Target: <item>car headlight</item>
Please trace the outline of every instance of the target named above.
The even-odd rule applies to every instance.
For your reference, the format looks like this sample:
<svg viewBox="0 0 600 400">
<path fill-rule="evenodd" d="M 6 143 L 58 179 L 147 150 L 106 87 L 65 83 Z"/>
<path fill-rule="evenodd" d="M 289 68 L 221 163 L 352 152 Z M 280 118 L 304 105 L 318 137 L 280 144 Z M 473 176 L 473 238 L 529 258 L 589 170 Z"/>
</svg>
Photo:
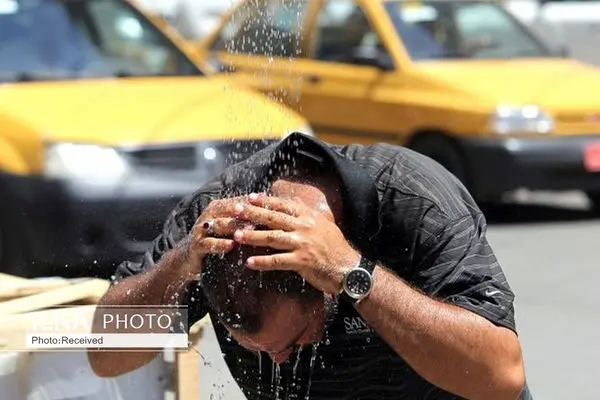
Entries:
<svg viewBox="0 0 600 400">
<path fill-rule="evenodd" d="M 543 134 L 551 132 L 554 128 L 554 120 L 536 105 L 512 106 L 501 105 L 497 107 L 490 119 L 490 128 L 494 133 L 503 134 L 536 133 Z"/>
<path fill-rule="evenodd" d="M 49 178 L 72 180 L 82 180 L 94 184 L 111 184 L 115 183 L 127 175 L 129 171 L 129 166 L 126 159 L 118 151 L 113 148 L 90 144 L 66 143 L 49 144 L 46 149 L 44 169 L 44 175 Z"/>
<path fill-rule="evenodd" d="M 296 129 L 289 130 L 282 135 L 282 138 L 284 138 L 291 134 L 295 132 L 298 132 L 303 133 L 309 136 L 315 136 L 311 126 L 307 125 Z"/>
</svg>

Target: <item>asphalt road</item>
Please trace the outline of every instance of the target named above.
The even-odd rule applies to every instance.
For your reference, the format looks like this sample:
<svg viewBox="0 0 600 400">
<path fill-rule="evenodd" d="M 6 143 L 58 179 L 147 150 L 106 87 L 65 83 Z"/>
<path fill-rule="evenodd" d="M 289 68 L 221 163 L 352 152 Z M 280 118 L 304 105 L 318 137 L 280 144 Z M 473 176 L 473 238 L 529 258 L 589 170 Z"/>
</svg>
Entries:
<svg viewBox="0 0 600 400">
<path fill-rule="evenodd" d="M 598 255 L 600 251 L 600 220 L 576 208 L 578 201 L 574 196 L 564 198 L 565 202 L 574 208 L 569 210 L 546 207 L 506 207 L 489 213 L 491 225 L 489 231 L 489 238 L 516 294 L 516 316 L 524 351 L 528 380 L 536 399 L 556 400 L 573 399 L 585 400 L 600 399 L 600 365 L 600 264 Z"/>
<path fill-rule="evenodd" d="M 528 380 L 535 399 L 554 400 L 576 399 L 581 400 L 600 400 L 600 365 L 600 265 L 597 254 L 600 250 L 600 220 L 585 211 L 586 199 L 575 193 L 560 197 L 536 194 L 532 199 L 527 193 L 518 197 L 522 204 L 485 207 L 490 225 L 488 236 L 516 294 L 516 317 L 524 352 Z M 243 398 L 220 358 L 220 353 L 211 332 L 207 332 L 199 347 L 207 365 L 202 365 L 200 383 L 201 399 L 221 399 L 234 400 Z M 533 200 L 538 204 L 526 204 Z"/>
</svg>

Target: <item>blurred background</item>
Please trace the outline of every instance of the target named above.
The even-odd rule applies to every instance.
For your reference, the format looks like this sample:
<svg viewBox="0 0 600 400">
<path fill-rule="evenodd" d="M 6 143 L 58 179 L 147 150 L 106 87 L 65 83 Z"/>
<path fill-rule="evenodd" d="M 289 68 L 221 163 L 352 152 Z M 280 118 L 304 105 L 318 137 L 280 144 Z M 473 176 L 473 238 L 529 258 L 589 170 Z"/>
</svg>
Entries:
<svg viewBox="0 0 600 400">
<path fill-rule="evenodd" d="M 382 142 L 406 146 L 437 160 L 465 183 L 488 217 L 490 240 L 516 293 L 517 324 L 523 342 L 528 378 L 536 399 L 598 399 L 600 305 L 597 245 L 600 235 L 600 1 L 474 0 L 130 0 L 0 0 L 0 272 L 32 279 L 54 276 L 110 278 L 119 262 L 137 259 L 148 248 L 176 204 L 220 171 L 297 130 L 336 144 Z M 199 346 L 206 362 L 200 377 L 201 398 L 241 396 L 221 363 L 219 346 L 209 333 Z"/>
</svg>

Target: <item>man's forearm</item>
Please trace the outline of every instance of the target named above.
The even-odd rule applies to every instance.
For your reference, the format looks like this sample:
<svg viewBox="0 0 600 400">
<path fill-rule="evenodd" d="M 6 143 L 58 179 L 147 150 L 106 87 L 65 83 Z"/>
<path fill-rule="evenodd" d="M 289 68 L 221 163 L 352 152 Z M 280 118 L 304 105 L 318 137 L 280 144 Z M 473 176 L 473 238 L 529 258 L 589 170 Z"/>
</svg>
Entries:
<svg viewBox="0 0 600 400">
<path fill-rule="evenodd" d="M 416 291 L 389 271 L 378 266 L 375 270 L 375 285 L 370 296 L 357 305 L 357 309 L 369 324 L 414 370 L 431 383 L 445 390 L 470 399 L 516 399 L 523 387 L 524 377 L 520 346 L 516 335 L 508 329 L 497 327 L 485 319 L 459 307 L 439 302 Z"/>
<path fill-rule="evenodd" d="M 183 292 L 188 277 L 181 271 L 184 270 L 185 257 L 181 249 L 177 248 L 167 253 L 159 263 L 149 271 L 124 279 L 111 286 L 100 300 L 97 306 L 112 305 L 164 305 L 180 303 Z M 96 351 L 87 353 L 91 367 L 97 375 L 107 377 L 120 375 L 141 367 L 154 359 L 158 352 L 150 351 L 136 352 L 130 351 Z M 96 320 L 101 320 L 100 316 Z"/>
<path fill-rule="evenodd" d="M 150 270 L 140 274 L 132 276 L 122 280 L 111 286 L 100 300 L 98 305 L 158 305 L 175 304 L 181 301 L 181 297 L 183 293 L 184 285 L 192 276 L 184 271 L 190 269 L 183 266 L 187 260 L 181 247 L 177 247 L 166 253 L 160 262 Z"/>
</svg>

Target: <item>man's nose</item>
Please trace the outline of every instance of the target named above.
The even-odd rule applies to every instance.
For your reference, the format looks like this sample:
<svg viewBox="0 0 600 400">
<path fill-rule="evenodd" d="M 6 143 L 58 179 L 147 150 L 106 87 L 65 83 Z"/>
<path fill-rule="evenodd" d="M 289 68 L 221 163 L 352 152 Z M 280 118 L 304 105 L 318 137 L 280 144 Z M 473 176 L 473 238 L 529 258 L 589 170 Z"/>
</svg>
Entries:
<svg viewBox="0 0 600 400">
<path fill-rule="evenodd" d="M 273 353 L 269 354 L 270 358 L 277 364 L 279 364 L 283 363 L 289 358 L 293 351 L 293 349 L 288 349 L 278 353 Z"/>
</svg>

